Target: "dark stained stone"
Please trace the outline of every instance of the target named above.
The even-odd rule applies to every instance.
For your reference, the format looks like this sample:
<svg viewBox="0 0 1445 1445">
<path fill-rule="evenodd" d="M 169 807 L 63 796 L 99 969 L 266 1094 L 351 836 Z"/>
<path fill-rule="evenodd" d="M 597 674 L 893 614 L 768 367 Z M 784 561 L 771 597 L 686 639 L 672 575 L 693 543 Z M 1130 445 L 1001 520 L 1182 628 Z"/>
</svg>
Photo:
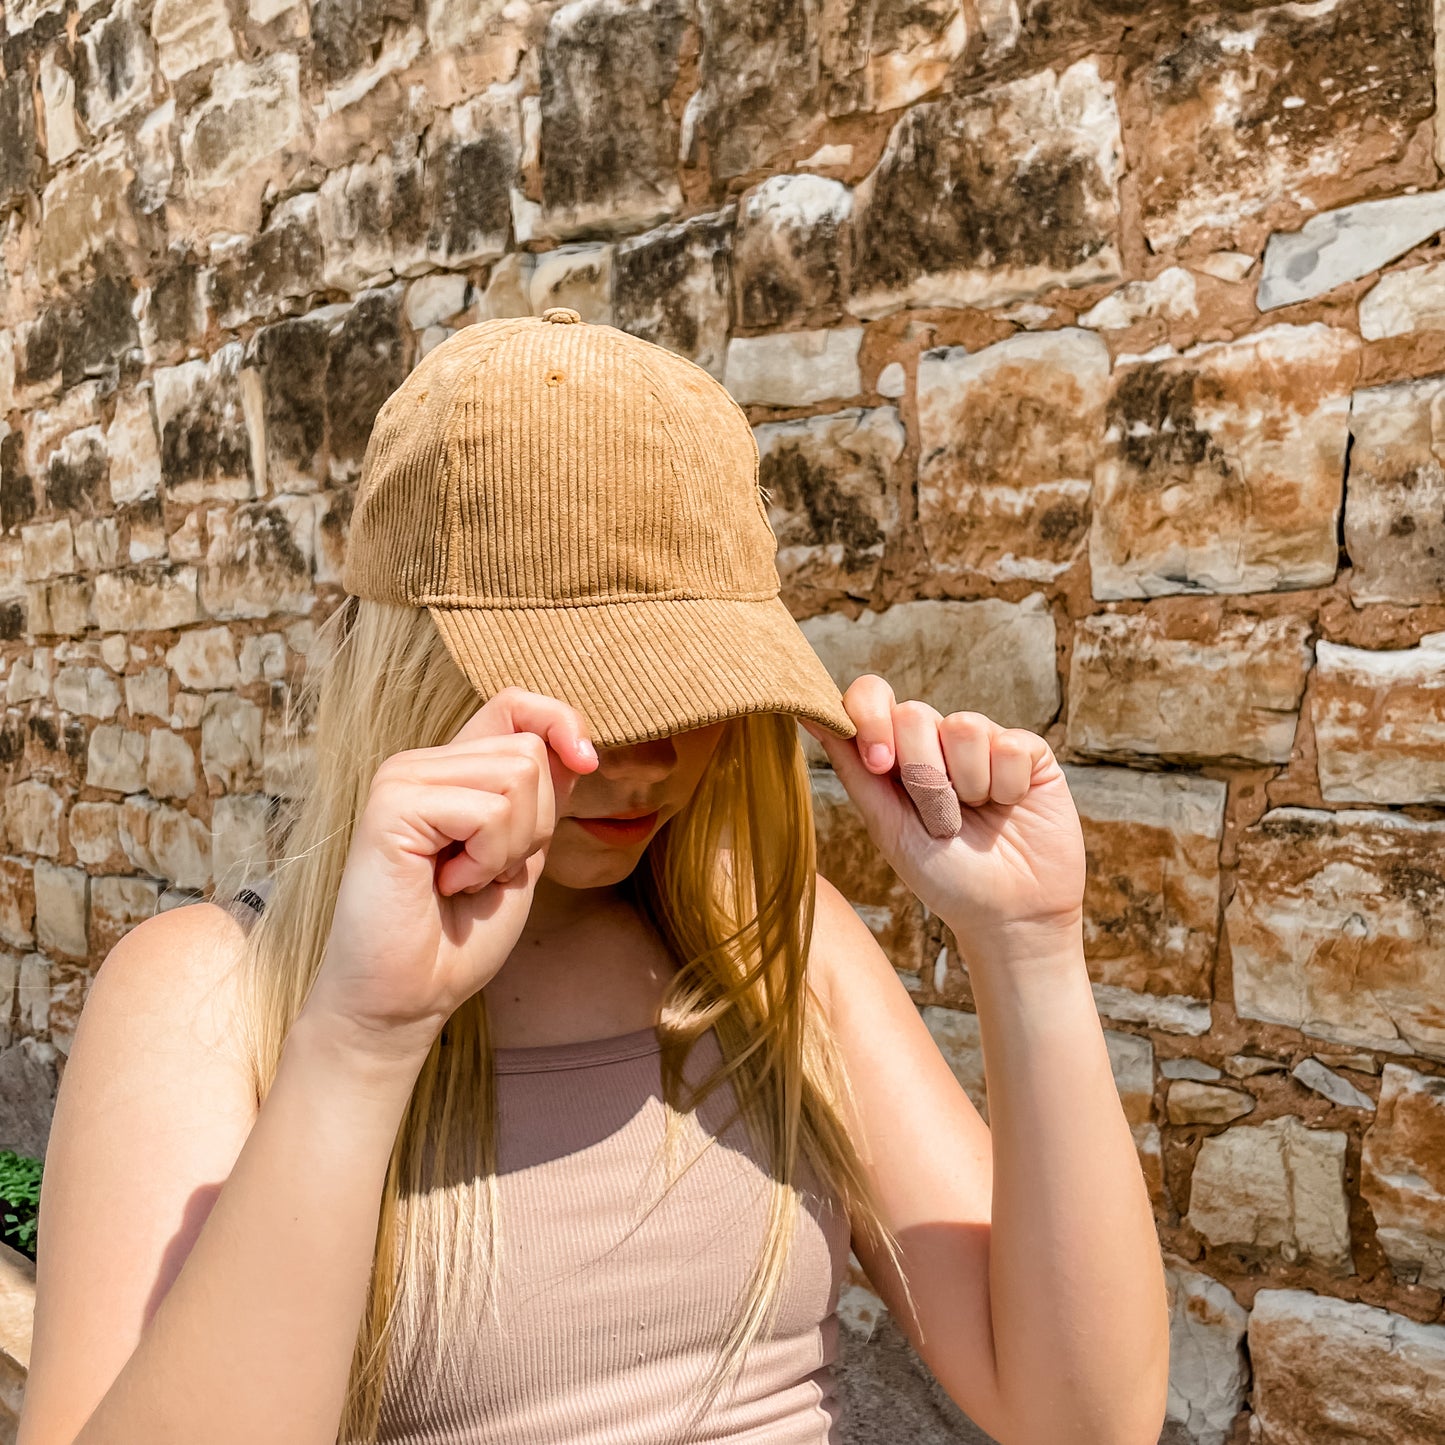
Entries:
<svg viewBox="0 0 1445 1445">
<path fill-rule="evenodd" d="M 44 309 L 29 326 L 20 329 L 21 343 L 17 356 L 16 373 L 17 382 L 23 386 L 39 385 L 49 381 L 60 371 L 62 362 L 63 322 L 60 307 Z"/>
<path fill-rule="evenodd" d="M 194 361 L 156 372 L 156 406 L 160 429 L 161 478 L 167 491 L 176 500 L 194 502 L 212 498 L 253 496 L 254 476 L 239 373 L 243 348 L 231 342 L 208 361 Z"/>
<path fill-rule="evenodd" d="M 516 136 L 500 125 L 471 138 L 453 137 L 427 156 L 426 164 L 426 203 L 419 220 L 430 223 L 425 239 L 428 250 L 437 264 L 446 265 L 505 248 L 511 221 L 511 187 L 516 180 L 519 155 Z"/>
<path fill-rule="evenodd" d="M 14 641 L 23 636 L 25 625 L 25 605 L 18 601 L 11 600 L 0 603 L 0 641 Z M 6 760 L 0 755 L 0 765 Z"/>
<path fill-rule="evenodd" d="M 134 5 L 120 5 L 87 29 L 76 54 L 78 110 L 92 134 L 98 133 L 105 125 L 145 103 L 152 73 L 153 44 L 145 23 L 137 17 Z"/>
<path fill-rule="evenodd" d="M 166 356 L 181 347 L 204 328 L 199 312 L 198 265 L 187 252 L 178 248 L 172 250 L 153 283 L 147 311 L 148 333 L 157 350 Z"/>
<path fill-rule="evenodd" d="M 1117 114 L 1093 59 L 1078 62 L 1059 75 L 1049 70 L 969 96 L 919 103 L 899 119 L 875 168 L 855 190 L 853 297 L 848 310 L 868 318 L 909 305 L 986 305 L 1034 294 L 1048 287 L 1118 278 L 1116 173 L 1120 149 Z"/>
<path fill-rule="evenodd" d="M 307 296 L 322 287 L 323 253 L 317 221 L 316 195 L 307 193 L 278 208 L 262 233 L 240 249 L 228 252 L 207 276 L 208 299 L 222 328 L 230 329 L 256 317 L 272 313 L 283 299 Z"/>
<path fill-rule="evenodd" d="M 50 455 L 46 467 L 45 493 L 48 507 L 57 513 L 74 512 L 92 513 L 108 509 L 108 490 L 109 460 L 99 428 L 88 428 L 71 436 Z"/>
<path fill-rule="evenodd" d="M 323 469 L 326 425 L 326 384 L 329 329 L 324 320 L 311 316 L 284 320 L 256 332 L 253 355 L 261 374 L 269 475 L 273 471 L 278 484 L 294 476 L 318 477 Z"/>
<path fill-rule="evenodd" d="M 34 98 L 29 74 L 23 68 L 0 81 L 0 205 L 7 206 L 18 197 L 35 188 L 39 169 Z"/>
<path fill-rule="evenodd" d="M 729 258 L 736 207 L 730 206 L 719 212 L 694 217 L 684 222 L 665 225 L 617 244 L 613 256 L 613 325 L 696 361 L 714 375 L 720 375 L 725 355 L 729 325 Z"/>
<path fill-rule="evenodd" d="M 1198 231 L 1200 247 L 1231 243 L 1246 221 L 1284 200 L 1305 211 L 1362 198 L 1375 184 L 1371 168 L 1399 159 L 1416 128 L 1431 115 L 1433 107 L 1430 0 L 1340 0 L 1334 5 L 1286 5 L 1159 24 L 1122 81 L 1134 115 L 1148 120 L 1140 132 L 1144 150 L 1134 161 L 1146 235 L 1155 251 L 1183 245 Z"/>
<path fill-rule="evenodd" d="M 851 233 L 847 223 L 852 208 L 852 195 L 842 183 L 811 174 L 773 176 L 745 194 L 739 204 L 733 263 L 738 323 L 745 330 L 781 329 L 793 321 L 819 316 L 840 317 L 845 293 Z"/>
<path fill-rule="evenodd" d="M 37 510 L 37 501 L 33 482 L 25 469 L 23 437 L 19 431 L 10 431 L 0 441 L 0 531 L 7 532 L 33 519 Z"/>
<path fill-rule="evenodd" d="M 325 379 L 331 459 L 360 465 L 376 414 L 387 397 L 402 383 L 409 369 L 400 314 L 405 287 L 400 283 L 385 289 L 363 293 L 347 310 L 330 335 Z"/>
<path fill-rule="evenodd" d="M 371 63 L 379 54 L 388 24 L 405 24 L 413 19 L 418 9 L 417 0 L 312 0 L 310 7 L 310 29 L 316 70 L 327 84 L 334 84 Z"/>
<path fill-rule="evenodd" d="M 666 104 L 678 78 L 680 45 L 690 19 L 684 0 L 641 0 L 624 6 L 600 1 L 567 5 L 552 15 L 541 51 L 541 148 L 544 210 L 581 223 L 610 215 L 648 223 L 670 214 L 682 200 L 676 178 L 679 126 Z"/>
</svg>

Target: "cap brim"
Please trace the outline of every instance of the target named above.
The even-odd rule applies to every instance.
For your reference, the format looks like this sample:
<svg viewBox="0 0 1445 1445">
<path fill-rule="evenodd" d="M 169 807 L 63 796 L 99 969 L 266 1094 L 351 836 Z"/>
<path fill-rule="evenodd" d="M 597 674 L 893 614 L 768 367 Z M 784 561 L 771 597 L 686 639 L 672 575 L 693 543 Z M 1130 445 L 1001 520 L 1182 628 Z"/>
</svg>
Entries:
<svg viewBox="0 0 1445 1445">
<path fill-rule="evenodd" d="M 760 600 L 671 599 L 547 608 L 427 606 L 451 655 L 483 698 L 512 685 L 556 697 L 579 709 L 588 720 L 594 745 L 610 748 L 682 732 L 745 713 L 778 711 L 812 719 L 845 739 L 856 735 L 856 726 L 844 708 L 839 688 L 780 597 Z"/>
</svg>

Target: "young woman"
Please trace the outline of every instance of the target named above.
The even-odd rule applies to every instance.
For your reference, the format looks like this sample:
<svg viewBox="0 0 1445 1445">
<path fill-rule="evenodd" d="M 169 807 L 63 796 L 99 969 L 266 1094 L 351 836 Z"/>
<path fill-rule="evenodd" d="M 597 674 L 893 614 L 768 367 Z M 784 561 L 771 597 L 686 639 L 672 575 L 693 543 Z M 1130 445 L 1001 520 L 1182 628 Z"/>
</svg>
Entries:
<svg viewBox="0 0 1445 1445">
<path fill-rule="evenodd" d="M 43 1184 L 34 1345 L 18 1445 L 275 1445 L 717 1441 L 838 1442 L 836 1307 L 849 1247 L 943 1389 L 1003 1444 L 1154 1445 L 1165 1414 L 1169 1321 L 1152 1211 L 1115 1086 L 1082 955 L 1083 846 L 1062 772 L 1043 739 L 968 711 L 945 715 L 866 673 L 840 695 L 782 604 L 751 428 L 708 373 L 663 349 L 557 311 L 466 328 L 428 354 L 378 414 L 352 519 L 342 604 L 327 617 L 302 696 L 315 741 L 295 816 L 277 824 L 274 875 L 246 894 L 175 908 L 137 925 L 110 951 L 87 998 L 58 1099 Z M 979 1014 L 992 1128 L 968 1101 L 873 934 L 819 874 L 800 722 L 819 742 L 887 862 L 960 941 Z"/>
</svg>

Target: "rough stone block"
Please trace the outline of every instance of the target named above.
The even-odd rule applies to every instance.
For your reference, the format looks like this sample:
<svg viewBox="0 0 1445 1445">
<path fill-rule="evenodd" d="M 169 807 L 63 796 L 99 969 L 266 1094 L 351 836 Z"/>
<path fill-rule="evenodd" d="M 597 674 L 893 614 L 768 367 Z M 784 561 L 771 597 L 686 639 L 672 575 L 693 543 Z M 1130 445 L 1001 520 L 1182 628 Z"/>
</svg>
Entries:
<svg viewBox="0 0 1445 1445">
<path fill-rule="evenodd" d="M 1315 1037 L 1392 1053 L 1417 1053 L 1445 1059 L 1445 1025 L 1437 1001 L 1445 987 L 1445 940 L 1439 923 L 1445 886 L 1440 863 L 1445 824 L 1378 810 L 1352 809 L 1332 813 L 1294 807 L 1275 808 L 1239 836 L 1236 890 L 1226 910 L 1226 926 L 1233 963 L 1235 1007 L 1241 1017 L 1283 1024 Z"/>
<path fill-rule="evenodd" d="M 786 595 L 813 612 L 845 595 L 868 598 L 877 582 L 886 541 L 897 526 L 898 500 L 894 470 L 907 440 L 895 407 L 859 408 L 792 421 L 762 425 L 754 430 L 760 454 L 759 482 L 768 498 L 769 521 L 778 540 L 777 566 Z"/>
<path fill-rule="evenodd" d="M 1080 620 L 1076 628 L 1070 673 L 1067 736 L 1069 748 L 1092 755 L 1135 754 L 1179 760 L 1234 758 L 1256 762 L 1285 762 L 1290 756 L 1311 653 L 1309 620 L 1288 614 L 1265 618 L 1235 613 L 1207 631 L 1182 626 L 1176 635 L 1166 617 L 1143 613 L 1099 613 Z"/>
<path fill-rule="evenodd" d="M 931 561 L 939 575 L 962 578 L 975 573 L 999 582 L 1023 578 L 1040 583 L 1055 580 L 1082 556 L 1089 523 L 1091 491 L 1109 373 L 1108 348 L 1098 337 L 1074 327 L 1045 333 L 1019 335 L 972 353 L 963 347 L 939 347 L 921 353 L 917 368 L 919 521 Z"/>
<path fill-rule="evenodd" d="M 1344 542 L 1352 564 L 1348 590 L 1356 605 L 1375 602 L 1427 603 L 1445 601 L 1445 375 L 1356 391 L 1350 411 L 1351 447 L 1344 510 Z"/>
<path fill-rule="evenodd" d="M 1351 389 L 1356 374 L 1358 343 L 1350 333 L 1319 325 L 1274 327 L 1231 343 L 1207 344 L 1156 361 L 1142 360 L 1116 368 L 1108 409 L 1108 427 L 1096 477 L 1089 547 L 1093 595 L 1100 600 L 1191 592 L 1244 593 L 1328 585 L 1336 572 Z"/>
<path fill-rule="evenodd" d="M 1378 1113 L 1362 1140 L 1360 1191 L 1370 1206 L 1376 1223 L 1376 1236 L 1400 1281 L 1435 1289 L 1445 1288 L 1445 1078 L 1435 1077 L 1389 1062 L 1382 1070 Z"/>
<path fill-rule="evenodd" d="M 1115 987 L 1168 996 L 1208 997 L 1218 936 L 1219 860 L 1227 786 L 1223 781 L 1188 775 L 1064 764 L 1065 777 L 1083 829 L 1088 859 L 1085 899 L 1085 948 L 1093 980 Z"/>
<path fill-rule="evenodd" d="M 1216 1247 L 1233 1247 L 1249 1258 L 1275 1251 L 1289 1264 L 1308 1259 L 1336 1275 L 1353 1274 L 1344 1172 L 1347 1135 L 1340 1131 L 1309 1128 L 1294 1116 L 1282 1116 L 1253 1126 L 1239 1125 L 1203 1140 L 1192 1174 L 1188 1223 Z"/>
<path fill-rule="evenodd" d="M 1060 72 L 1045 70 L 972 95 L 920 102 L 900 117 L 874 170 L 856 188 L 854 202 L 855 259 L 849 311 L 871 319 L 911 306 L 993 306 L 1056 287 L 1122 279 L 1117 245 L 1118 181 L 1121 145 L 1112 85 L 1101 78 L 1096 58 L 1087 58 Z"/>
<path fill-rule="evenodd" d="M 1317 663 L 1310 695 L 1322 797 L 1328 802 L 1370 802 L 1380 804 L 1445 803 L 1445 631 L 1424 636 L 1417 647 L 1388 650 L 1355 648 L 1322 641 L 1316 644 Z"/>
</svg>

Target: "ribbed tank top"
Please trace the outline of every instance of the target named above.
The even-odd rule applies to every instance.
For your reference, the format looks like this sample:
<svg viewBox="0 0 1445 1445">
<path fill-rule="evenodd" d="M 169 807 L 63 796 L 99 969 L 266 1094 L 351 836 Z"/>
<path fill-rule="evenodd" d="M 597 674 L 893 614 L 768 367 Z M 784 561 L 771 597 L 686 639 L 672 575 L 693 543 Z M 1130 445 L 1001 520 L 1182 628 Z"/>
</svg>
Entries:
<svg viewBox="0 0 1445 1445">
<path fill-rule="evenodd" d="M 665 1125 L 657 1033 L 649 1027 L 611 1038 L 527 1048 L 496 1048 L 498 1186 L 504 1257 L 496 1291 L 501 1330 L 476 1280 L 474 1308 L 464 1296 L 463 1313 L 476 1327 L 450 1343 L 437 1370 L 432 1360 L 437 1304 L 430 1286 L 402 1302 L 381 1404 L 380 1445 L 658 1445 L 679 1440 L 687 1406 L 715 1361 L 720 1334 L 732 1321 L 764 1241 L 769 1182 L 727 1084 L 700 1104 L 682 1156 L 690 1160 L 709 1136 L 717 1139 L 664 1195 L 653 1158 Z M 720 1445 L 841 1445 L 834 1370 L 838 1348 L 837 1305 L 851 1245 L 844 1208 L 804 1158 L 799 1170 L 800 1207 L 777 1314 L 752 1345 L 740 1376 L 686 1439 Z M 722 1060 L 715 1034 L 709 1030 L 686 1059 L 685 1076 L 697 1083 Z M 270 889 L 267 880 L 239 894 L 231 906 L 243 922 L 254 919 Z"/>
</svg>

